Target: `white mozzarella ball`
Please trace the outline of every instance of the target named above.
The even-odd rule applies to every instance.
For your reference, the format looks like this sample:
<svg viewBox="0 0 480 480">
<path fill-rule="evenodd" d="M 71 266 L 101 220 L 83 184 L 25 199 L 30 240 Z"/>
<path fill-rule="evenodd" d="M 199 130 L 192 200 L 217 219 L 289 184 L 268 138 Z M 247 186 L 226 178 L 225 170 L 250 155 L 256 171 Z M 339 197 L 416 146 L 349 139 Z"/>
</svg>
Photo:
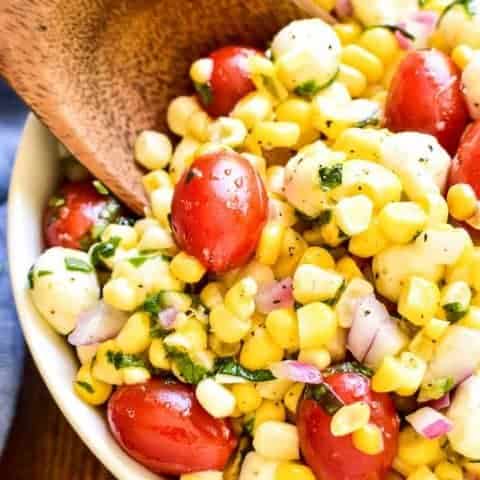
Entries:
<svg viewBox="0 0 480 480">
<path fill-rule="evenodd" d="M 480 52 L 477 52 L 464 70 L 462 77 L 463 91 L 465 95 L 470 113 L 473 119 L 477 120 L 480 119 L 480 81 L 479 83 L 480 75 Z"/>
<path fill-rule="evenodd" d="M 44 252 L 37 261 L 32 272 L 33 287 L 31 291 L 33 301 L 38 310 L 59 333 L 67 334 L 75 328 L 78 314 L 95 306 L 99 299 L 100 291 L 98 280 L 94 269 L 87 254 L 80 251 L 58 247 L 54 247 Z M 83 268 L 90 271 L 82 271 L 77 268 Z"/>
</svg>

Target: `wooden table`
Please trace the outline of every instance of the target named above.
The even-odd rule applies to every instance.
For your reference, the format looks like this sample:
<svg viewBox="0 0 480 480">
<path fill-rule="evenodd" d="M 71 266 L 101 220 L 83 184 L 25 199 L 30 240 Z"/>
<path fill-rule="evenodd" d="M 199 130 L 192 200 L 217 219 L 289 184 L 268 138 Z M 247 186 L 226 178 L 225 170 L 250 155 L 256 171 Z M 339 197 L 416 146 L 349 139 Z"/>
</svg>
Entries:
<svg viewBox="0 0 480 480">
<path fill-rule="evenodd" d="M 16 416 L 8 443 L 3 456 L 0 460 L 0 480 L 115 480 L 91 453 L 72 429 L 63 416 L 50 395 L 29 355 L 26 362 L 23 382 Z"/>
</svg>

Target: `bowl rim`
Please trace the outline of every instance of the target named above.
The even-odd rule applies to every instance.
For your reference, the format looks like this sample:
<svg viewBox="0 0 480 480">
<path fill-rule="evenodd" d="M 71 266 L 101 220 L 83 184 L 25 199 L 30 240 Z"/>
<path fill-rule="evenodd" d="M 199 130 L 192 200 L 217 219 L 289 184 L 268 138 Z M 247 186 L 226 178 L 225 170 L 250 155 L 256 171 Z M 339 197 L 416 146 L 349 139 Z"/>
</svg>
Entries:
<svg viewBox="0 0 480 480">
<path fill-rule="evenodd" d="M 19 321 L 24 337 L 35 364 L 56 404 L 79 437 L 97 459 L 119 480 L 158 480 L 163 478 L 148 470 L 130 457 L 119 447 L 107 426 L 104 412 L 84 404 L 73 392 L 71 385 L 73 377 L 71 366 L 59 371 L 71 377 L 67 390 L 65 382 L 59 382 L 55 375 L 56 371 L 51 370 L 53 360 L 42 354 L 42 349 L 48 347 L 54 356 L 68 356 L 68 349 L 65 338 L 56 333 L 52 329 L 36 310 L 31 301 L 26 288 L 26 273 L 23 259 L 18 260 L 18 248 L 25 240 L 20 238 L 21 234 L 32 237 L 32 243 L 41 238 L 41 222 L 37 222 L 37 232 L 26 232 L 21 220 L 24 207 L 22 200 L 28 199 L 29 182 L 25 178 L 25 170 L 32 156 L 28 151 L 35 144 L 45 144 L 45 150 L 53 151 L 53 136 L 34 114 L 30 113 L 27 118 L 17 150 L 9 188 L 7 216 L 7 249 L 10 279 Z M 99 438 L 93 438 L 89 429 L 94 423 L 98 424 Z M 47 338 L 38 338 L 38 329 L 45 329 Z M 99 421 L 103 417 L 103 429 Z M 47 142 L 52 143 L 47 149 Z M 40 157 L 45 155 L 39 151 Z M 48 176 L 53 176 L 51 171 Z M 54 182 L 50 177 L 50 183 Z M 72 352 L 69 356 L 73 358 Z"/>
</svg>

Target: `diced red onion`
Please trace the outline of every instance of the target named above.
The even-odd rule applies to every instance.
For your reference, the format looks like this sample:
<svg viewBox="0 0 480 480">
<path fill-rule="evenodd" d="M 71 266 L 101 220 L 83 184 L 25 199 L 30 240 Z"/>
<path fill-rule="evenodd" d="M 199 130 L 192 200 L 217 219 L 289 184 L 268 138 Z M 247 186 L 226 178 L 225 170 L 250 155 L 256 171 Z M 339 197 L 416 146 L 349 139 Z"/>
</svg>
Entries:
<svg viewBox="0 0 480 480">
<path fill-rule="evenodd" d="M 173 329 L 176 318 L 176 317 L 179 312 L 178 311 L 175 307 L 170 307 L 166 309 L 161 311 L 158 315 L 158 321 L 161 327 L 167 330 Z"/>
<path fill-rule="evenodd" d="M 417 11 L 410 15 L 404 20 L 397 23 L 398 27 L 412 34 L 416 40 L 412 40 L 406 36 L 400 31 L 396 30 L 395 35 L 399 44 L 400 48 L 407 50 L 412 49 L 426 48 L 428 45 L 428 40 L 435 30 L 438 19 L 438 13 L 431 11 Z"/>
<path fill-rule="evenodd" d="M 128 317 L 126 313 L 115 309 L 100 300 L 95 307 L 80 314 L 75 328 L 68 337 L 68 342 L 73 345 L 78 346 L 90 345 L 108 340 L 116 336 L 126 322 Z"/>
<path fill-rule="evenodd" d="M 293 308 L 294 304 L 293 289 L 293 283 L 292 278 L 288 277 L 278 282 L 273 282 L 263 286 L 260 286 L 259 290 L 256 296 L 256 305 L 259 312 L 263 314 L 267 314 L 276 309 L 285 308 Z"/>
<path fill-rule="evenodd" d="M 451 402 L 451 397 L 450 392 L 447 392 L 444 396 L 437 400 L 435 400 L 428 402 L 428 405 L 432 408 L 436 410 L 441 410 L 445 409 L 449 407 Z"/>
<path fill-rule="evenodd" d="M 413 49 L 413 41 L 402 33 L 401 31 L 397 30 L 395 32 L 395 36 L 397 41 L 400 48 L 404 50 L 409 50 Z"/>
<path fill-rule="evenodd" d="M 435 439 L 447 434 L 453 429 L 453 423 L 446 417 L 439 412 L 430 407 L 423 407 L 406 417 L 406 419 L 419 434 L 428 439 Z"/>
<path fill-rule="evenodd" d="M 270 366 L 270 370 L 277 379 L 291 380 L 291 381 L 309 384 L 318 384 L 322 383 L 323 379 L 321 372 L 315 366 L 297 361 L 286 360 L 286 361 L 279 362 Z"/>
<path fill-rule="evenodd" d="M 337 0 L 335 8 L 335 13 L 338 18 L 342 19 L 353 16 L 353 6 L 351 0 Z"/>
</svg>

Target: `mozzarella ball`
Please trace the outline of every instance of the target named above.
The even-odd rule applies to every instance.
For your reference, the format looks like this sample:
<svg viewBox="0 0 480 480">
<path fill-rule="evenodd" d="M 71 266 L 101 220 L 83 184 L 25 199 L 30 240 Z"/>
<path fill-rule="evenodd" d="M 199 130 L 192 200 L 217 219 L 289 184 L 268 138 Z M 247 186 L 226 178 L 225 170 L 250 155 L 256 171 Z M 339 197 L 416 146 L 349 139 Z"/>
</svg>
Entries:
<svg viewBox="0 0 480 480">
<path fill-rule="evenodd" d="M 439 24 L 438 29 L 444 40 L 448 48 L 452 49 L 459 45 L 465 44 L 475 49 L 480 48 L 480 13 L 480 0 L 470 0 L 467 5 L 457 5 L 450 9 L 442 18 Z M 471 14 L 469 12 L 478 12 Z"/>
<path fill-rule="evenodd" d="M 463 91 L 465 95 L 467 102 L 470 114 L 474 120 L 480 119 L 480 84 L 479 80 L 480 76 L 480 52 L 476 52 L 472 59 L 468 64 L 465 69 L 462 76 Z"/>
<path fill-rule="evenodd" d="M 54 247 L 44 252 L 39 258 L 34 266 L 32 273 L 33 287 L 31 291 L 34 304 L 45 319 L 61 334 L 67 334 L 75 328 L 78 314 L 95 306 L 100 296 L 100 290 L 96 273 L 87 254 L 80 251 L 58 247 Z M 81 271 L 74 265 L 80 265 L 80 268 L 90 271 Z"/>
<path fill-rule="evenodd" d="M 409 15 L 418 10 L 418 0 L 352 0 L 354 15 L 360 22 L 366 26 L 379 25 L 393 25 L 397 24 L 399 20 L 403 20 Z"/>
<path fill-rule="evenodd" d="M 280 79 L 290 91 L 310 84 L 310 90 L 315 93 L 331 81 L 339 70 L 341 47 L 340 42 L 334 30 L 326 23 L 319 19 L 307 19 L 292 22 L 279 32 L 275 37 L 272 43 L 272 53 L 277 65 Z"/>
</svg>

